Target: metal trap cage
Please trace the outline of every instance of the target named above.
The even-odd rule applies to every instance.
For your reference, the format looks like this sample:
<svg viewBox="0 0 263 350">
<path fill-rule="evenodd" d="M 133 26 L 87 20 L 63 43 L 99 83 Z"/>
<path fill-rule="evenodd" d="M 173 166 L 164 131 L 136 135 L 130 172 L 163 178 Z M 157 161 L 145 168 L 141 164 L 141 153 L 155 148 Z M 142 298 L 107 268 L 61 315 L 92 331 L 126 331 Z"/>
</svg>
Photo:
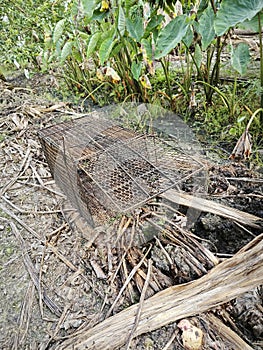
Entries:
<svg viewBox="0 0 263 350">
<path fill-rule="evenodd" d="M 200 162 L 184 152 L 171 137 L 161 138 L 156 134 L 135 132 L 112 121 L 101 117 L 98 113 L 92 113 L 79 118 L 43 129 L 39 133 L 39 137 L 52 174 L 56 182 L 72 204 L 87 221 L 90 225 L 95 226 L 102 223 L 117 212 L 127 212 L 139 206 L 170 188 L 175 187 L 201 170 L 203 166 Z"/>
</svg>

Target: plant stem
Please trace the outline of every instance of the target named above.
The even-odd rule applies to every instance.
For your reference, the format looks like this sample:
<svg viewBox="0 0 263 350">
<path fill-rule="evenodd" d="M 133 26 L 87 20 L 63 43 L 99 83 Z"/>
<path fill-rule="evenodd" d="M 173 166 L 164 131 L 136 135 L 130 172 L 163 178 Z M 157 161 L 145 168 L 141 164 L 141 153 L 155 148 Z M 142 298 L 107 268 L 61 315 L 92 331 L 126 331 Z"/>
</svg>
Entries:
<svg viewBox="0 0 263 350">
<path fill-rule="evenodd" d="M 211 6 L 215 14 L 216 14 L 217 11 L 216 8 L 214 0 L 210 0 Z"/>
<path fill-rule="evenodd" d="M 168 94 L 170 98 L 170 101 L 172 101 L 172 94 L 170 82 L 169 75 L 169 62 L 162 59 L 160 59 L 160 62 L 162 66 L 164 73 L 168 89 Z"/>
<path fill-rule="evenodd" d="M 263 48 L 262 35 L 262 31 L 261 22 L 260 11 L 258 14 L 259 36 L 260 50 L 260 76 L 261 84 L 260 101 L 260 106 L 263 110 Z M 263 111 L 261 111 L 260 114 L 260 121 L 261 127 L 263 124 Z"/>
<path fill-rule="evenodd" d="M 261 108 L 260 108 L 256 110 L 251 117 L 246 127 L 246 131 L 248 131 L 252 123 L 252 122 L 257 114 L 260 113 L 260 115 L 263 111 L 263 109 Z"/>
</svg>

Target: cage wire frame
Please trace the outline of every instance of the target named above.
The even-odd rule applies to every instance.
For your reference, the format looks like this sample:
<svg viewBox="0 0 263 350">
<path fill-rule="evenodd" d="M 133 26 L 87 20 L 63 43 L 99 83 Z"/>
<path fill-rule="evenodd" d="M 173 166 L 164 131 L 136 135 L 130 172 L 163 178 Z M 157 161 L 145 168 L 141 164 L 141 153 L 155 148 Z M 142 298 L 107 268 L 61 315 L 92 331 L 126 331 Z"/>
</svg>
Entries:
<svg viewBox="0 0 263 350">
<path fill-rule="evenodd" d="M 176 187 L 204 169 L 203 163 L 176 145 L 176 141 L 172 136 L 160 137 L 155 132 L 149 133 L 136 132 L 109 119 L 104 118 L 98 113 L 93 112 L 76 119 L 51 126 L 39 131 L 39 137 L 49 166 L 56 183 L 71 203 L 92 227 L 96 226 L 104 222 L 118 212 L 129 212 L 169 189 Z"/>
</svg>

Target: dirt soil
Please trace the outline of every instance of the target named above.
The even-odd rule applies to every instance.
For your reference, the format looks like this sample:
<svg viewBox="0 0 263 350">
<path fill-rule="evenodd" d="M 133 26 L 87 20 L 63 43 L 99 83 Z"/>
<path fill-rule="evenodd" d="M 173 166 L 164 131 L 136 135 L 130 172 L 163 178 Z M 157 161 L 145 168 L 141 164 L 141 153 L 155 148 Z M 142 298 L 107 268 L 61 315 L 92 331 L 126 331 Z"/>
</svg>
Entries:
<svg viewBox="0 0 263 350">
<path fill-rule="evenodd" d="M 52 178 L 36 133 L 42 128 L 69 119 L 72 113 L 78 112 L 78 107 L 51 98 L 48 92 L 54 88 L 55 78 L 46 76 L 35 76 L 30 82 L 18 79 L 7 82 L 0 82 L 0 167 L 1 171 L 0 200 L 0 348 L 4 350 L 55 349 L 64 340 L 86 328 L 94 326 L 109 316 L 109 310 L 114 314 L 139 301 L 147 275 L 147 264 L 142 264 L 122 293 L 120 292 L 132 270 L 137 267 L 148 249 L 147 259 L 151 259 L 155 278 L 154 282 L 147 289 L 145 299 L 169 286 L 188 282 L 204 275 L 215 265 L 207 256 L 193 269 L 194 256 L 185 247 L 192 246 L 197 255 L 207 248 L 219 262 L 228 259 L 246 244 L 262 232 L 261 228 L 252 228 L 209 213 L 202 213 L 196 223 L 189 230 L 184 227 L 184 207 L 179 207 L 173 218 L 185 234 L 171 240 L 154 234 L 152 224 L 165 225 L 159 218 L 156 222 L 152 211 L 159 216 L 163 212 L 150 205 L 127 216 L 119 216 L 106 228 L 117 237 L 122 231 L 146 236 L 149 230 L 153 238 L 135 245 L 120 241 L 116 246 L 102 244 L 105 227 L 97 228 L 97 239 L 92 239 L 85 224 L 75 226 L 79 219 L 76 213 L 67 214 L 65 199 Z M 251 170 L 249 164 L 235 164 L 226 159 L 217 165 L 208 160 L 209 198 L 263 218 L 263 178 L 262 173 Z M 263 290 L 261 285 L 237 298 L 210 311 L 252 348 L 258 350 L 263 348 Z M 188 349 L 183 342 L 182 331 L 177 321 L 163 327 L 135 338 L 130 342 L 130 349 Z M 198 313 L 186 319 L 202 331 L 204 338 L 202 346 L 189 349 L 236 349 L 212 328 L 206 320 L 206 315 Z M 116 299 L 115 308 L 110 309 Z M 44 90 L 46 98 L 41 97 Z M 121 349 L 127 349 L 125 343 Z"/>
</svg>

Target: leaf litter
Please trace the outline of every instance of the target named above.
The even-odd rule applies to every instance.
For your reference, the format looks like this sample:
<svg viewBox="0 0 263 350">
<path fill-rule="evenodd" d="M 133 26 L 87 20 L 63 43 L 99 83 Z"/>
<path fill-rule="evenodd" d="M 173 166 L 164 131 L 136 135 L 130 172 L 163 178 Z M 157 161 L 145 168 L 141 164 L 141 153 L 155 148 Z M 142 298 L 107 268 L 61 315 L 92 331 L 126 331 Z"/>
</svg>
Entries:
<svg viewBox="0 0 263 350">
<path fill-rule="evenodd" d="M 261 230 L 217 216 L 213 212 L 203 213 L 192 231 L 185 227 L 183 202 L 179 208 L 180 212 L 174 213 L 172 222 L 167 221 L 162 215 L 166 202 L 150 203 L 130 217 L 123 216 L 115 219 L 108 228 L 98 227 L 91 233 L 86 230 L 85 223 L 69 205 L 51 177 L 36 135 L 40 128 L 62 121 L 75 113 L 68 104 L 43 99 L 33 94 L 35 87 L 25 88 L 2 82 L 0 101 L 1 105 L 0 126 L 1 137 L 0 152 L 1 181 L 0 224 L 0 239 L 1 309 L 0 344 L 2 349 L 62 349 L 65 344 L 72 344 L 109 317 L 115 317 L 132 305 L 137 305 L 134 321 L 122 345 L 107 344 L 107 349 L 185 349 L 189 348 L 216 349 L 260 349 L 262 345 L 262 287 L 257 286 L 219 306 L 201 313 L 197 310 L 183 320 L 188 326 L 184 328 L 174 315 L 171 322 L 161 321 L 157 329 L 153 326 L 139 334 L 146 301 L 160 292 L 166 294 L 166 288 L 177 286 L 206 277 L 210 270 L 232 257 L 260 234 Z M 229 205 L 243 211 L 262 217 L 262 183 L 260 178 L 246 167 L 229 163 L 222 166 L 211 164 L 209 168 L 210 195 L 214 196 L 220 204 Z M 184 331 L 198 329 L 198 338 L 188 338 Z M 107 235 L 116 237 L 115 245 L 102 243 Z M 152 240 L 143 242 L 148 231 L 153 236 Z M 157 298 L 157 305 L 163 301 Z"/>
</svg>

